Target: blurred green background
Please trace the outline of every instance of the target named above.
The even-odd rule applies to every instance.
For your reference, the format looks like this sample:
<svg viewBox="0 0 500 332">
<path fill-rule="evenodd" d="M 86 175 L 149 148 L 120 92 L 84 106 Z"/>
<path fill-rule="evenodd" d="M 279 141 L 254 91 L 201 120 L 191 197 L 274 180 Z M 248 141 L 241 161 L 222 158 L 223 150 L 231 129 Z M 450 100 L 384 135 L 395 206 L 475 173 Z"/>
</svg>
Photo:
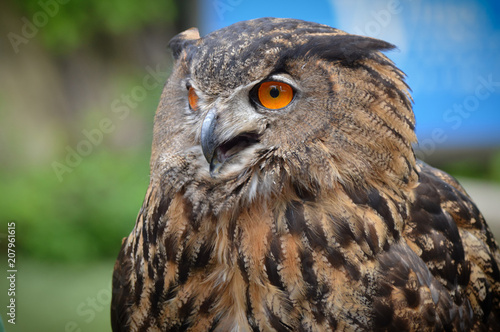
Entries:
<svg viewBox="0 0 500 332">
<path fill-rule="evenodd" d="M 110 331 L 109 310 L 112 268 L 123 238 L 131 231 L 149 181 L 149 158 L 154 114 L 164 82 L 170 71 L 171 57 L 166 45 L 173 35 L 197 24 L 196 1 L 156 1 L 112 0 L 108 1 L 26 0 L 20 1 L 8 0 L 0 3 L 1 37 L 0 56 L 0 218 L 2 222 L 0 232 L 0 309 L 0 313 L 8 331 Z M 490 150 L 486 153 L 433 154 L 433 163 L 457 175 L 492 183 L 500 183 L 500 153 Z M 7 225 L 10 221 L 16 223 L 16 325 L 7 324 L 6 308 L 9 298 L 7 294 Z"/>
<path fill-rule="evenodd" d="M 149 159 L 154 115 L 164 83 L 170 71 L 172 57 L 167 46 L 170 39 L 178 32 L 195 24 L 196 8 L 190 1 L 74 0 L 7 0 L 0 3 L 1 37 L 0 56 L 0 218 L 2 222 L 0 232 L 0 312 L 7 331 L 110 331 L 109 312 L 111 278 L 113 266 L 122 240 L 132 229 L 149 181 Z M 7 223 L 16 222 L 16 325 L 9 324 L 6 307 L 10 298 L 7 294 Z"/>
</svg>

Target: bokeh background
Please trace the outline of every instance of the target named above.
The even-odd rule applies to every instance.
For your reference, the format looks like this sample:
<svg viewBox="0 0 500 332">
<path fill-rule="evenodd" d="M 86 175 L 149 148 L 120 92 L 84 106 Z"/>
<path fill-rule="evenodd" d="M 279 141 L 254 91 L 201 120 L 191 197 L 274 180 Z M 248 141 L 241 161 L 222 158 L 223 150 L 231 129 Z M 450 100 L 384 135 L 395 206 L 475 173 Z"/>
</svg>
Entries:
<svg viewBox="0 0 500 332">
<path fill-rule="evenodd" d="M 0 314 L 8 331 L 110 331 L 109 316 L 112 268 L 123 237 L 132 229 L 149 181 L 148 167 L 154 114 L 164 82 L 169 75 L 172 58 L 166 45 L 172 36 L 189 27 L 198 26 L 202 35 L 240 20 L 265 16 L 292 17 L 323 23 L 354 33 L 383 39 L 398 45 L 398 50 L 387 53 L 408 76 L 408 82 L 412 89 L 420 143 L 416 148 L 419 157 L 459 177 L 500 239 L 500 219 L 496 209 L 500 201 L 500 11 L 499 1 L 331 0 L 273 2 L 260 0 L 137 1 L 131 0 L 4 0 L 0 4 Z M 16 325 L 7 324 L 7 225 L 16 222 L 17 277 L 16 282 Z"/>
</svg>

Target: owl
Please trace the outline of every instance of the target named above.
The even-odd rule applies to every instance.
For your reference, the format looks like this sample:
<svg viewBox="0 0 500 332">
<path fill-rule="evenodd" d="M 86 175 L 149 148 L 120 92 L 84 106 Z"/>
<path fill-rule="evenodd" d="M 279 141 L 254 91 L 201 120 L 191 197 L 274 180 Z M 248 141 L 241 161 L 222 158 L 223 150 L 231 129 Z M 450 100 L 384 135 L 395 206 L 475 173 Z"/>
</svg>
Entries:
<svg viewBox="0 0 500 332">
<path fill-rule="evenodd" d="M 412 99 L 403 72 L 381 52 L 395 47 L 384 41 L 346 33 L 325 25 L 292 19 L 262 18 L 231 25 L 201 38 L 194 28 L 177 35 L 169 42 L 176 63 L 162 94 L 156 115 L 150 166 L 150 183 L 131 235 L 124 239 L 114 269 L 111 311 L 113 331 L 275 331 L 394 330 L 431 331 L 500 330 L 500 252 L 486 222 L 463 188 L 451 176 L 416 159 L 412 146 L 416 141 Z"/>
</svg>

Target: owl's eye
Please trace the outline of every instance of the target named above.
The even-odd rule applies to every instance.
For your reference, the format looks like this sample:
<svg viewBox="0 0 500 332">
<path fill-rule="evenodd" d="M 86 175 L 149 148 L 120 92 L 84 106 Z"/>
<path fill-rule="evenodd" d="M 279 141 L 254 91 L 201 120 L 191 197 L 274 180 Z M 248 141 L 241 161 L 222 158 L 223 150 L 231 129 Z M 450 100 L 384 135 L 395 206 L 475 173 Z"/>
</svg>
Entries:
<svg viewBox="0 0 500 332">
<path fill-rule="evenodd" d="M 258 99 L 261 105 L 269 109 L 278 109 L 282 108 L 286 106 L 292 101 L 294 93 L 293 88 L 288 84 L 282 82 L 272 81 L 262 82 L 258 88 Z"/>
<path fill-rule="evenodd" d="M 188 92 L 188 99 L 191 110 L 196 111 L 198 107 L 198 96 L 196 93 L 194 88 L 193 87 L 189 87 Z"/>
</svg>

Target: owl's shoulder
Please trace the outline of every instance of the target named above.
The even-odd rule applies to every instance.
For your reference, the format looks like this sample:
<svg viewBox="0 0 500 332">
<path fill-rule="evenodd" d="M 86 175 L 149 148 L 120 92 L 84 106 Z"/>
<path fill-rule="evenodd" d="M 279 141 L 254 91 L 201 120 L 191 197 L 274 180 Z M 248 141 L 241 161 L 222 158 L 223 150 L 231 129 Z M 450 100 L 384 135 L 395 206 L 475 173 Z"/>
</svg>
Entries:
<svg viewBox="0 0 500 332">
<path fill-rule="evenodd" d="M 414 228 L 423 234 L 433 231 L 437 232 L 446 233 L 448 238 L 454 242 L 464 242 L 464 233 L 468 232 L 479 238 L 492 252 L 499 249 L 492 235 L 484 218 L 475 204 L 457 180 L 445 172 L 436 168 L 430 166 L 423 162 L 419 161 L 416 166 L 419 170 L 419 181 L 412 193 L 409 215 L 409 226 Z"/>
<path fill-rule="evenodd" d="M 465 316 L 474 315 L 492 323 L 499 318 L 500 310 L 499 303 L 493 303 L 500 295 L 500 253 L 498 246 L 481 213 L 463 188 L 455 179 L 446 173 L 422 162 L 418 162 L 419 176 L 418 185 L 413 189 L 409 211 L 408 220 L 403 229 L 403 236 L 409 246 L 425 264 L 432 275 L 432 279 L 437 280 L 449 296 L 442 304 L 436 303 L 442 321 L 450 323 L 460 321 L 464 322 Z"/>
</svg>

